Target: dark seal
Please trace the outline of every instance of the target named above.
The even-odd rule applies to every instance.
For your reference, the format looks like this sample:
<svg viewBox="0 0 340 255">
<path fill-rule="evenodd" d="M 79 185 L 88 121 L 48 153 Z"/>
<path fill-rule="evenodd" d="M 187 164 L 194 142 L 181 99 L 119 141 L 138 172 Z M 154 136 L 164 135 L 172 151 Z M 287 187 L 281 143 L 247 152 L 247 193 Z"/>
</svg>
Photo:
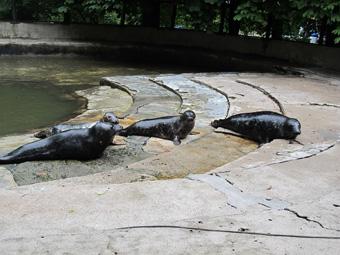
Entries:
<svg viewBox="0 0 340 255">
<path fill-rule="evenodd" d="M 133 124 L 119 132 L 119 135 L 124 136 L 137 136 L 156 137 L 165 139 L 172 140 L 175 145 L 179 145 L 181 143 L 181 139 L 184 139 L 191 131 L 194 128 L 196 115 L 193 111 L 188 110 L 178 116 L 169 116 L 158 118 L 141 120 Z"/>
<path fill-rule="evenodd" d="M 115 134 L 123 128 L 118 125 L 113 125 L 101 122 L 97 122 L 92 128 L 85 128 L 66 131 L 41 140 L 36 141 L 22 146 L 11 152 L 1 157 L 0 158 L 0 164 L 6 164 L 19 163 L 27 161 L 44 160 L 65 160 L 69 159 L 80 160 L 89 160 L 99 158 L 105 149 L 111 142 Z"/>
<path fill-rule="evenodd" d="M 72 124 L 60 124 L 34 134 L 35 137 L 38 138 L 42 139 L 62 132 L 74 129 L 78 129 L 89 128 L 93 127 L 97 122 L 88 122 L 90 123 Z M 108 112 L 104 114 L 104 116 L 98 121 L 101 122 L 105 122 L 113 124 L 111 125 L 115 125 L 119 124 L 119 121 L 115 114 L 111 112 Z"/>
<path fill-rule="evenodd" d="M 274 112 L 266 111 L 259 112 L 245 113 L 235 115 L 230 117 L 226 119 L 215 120 L 210 124 L 215 128 L 220 127 L 231 130 L 240 134 L 244 136 L 261 144 L 270 142 L 275 139 L 288 139 L 292 140 L 296 138 L 301 132 L 301 126 L 300 122 L 296 119 L 287 117 L 283 115 Z"/>
</svg>

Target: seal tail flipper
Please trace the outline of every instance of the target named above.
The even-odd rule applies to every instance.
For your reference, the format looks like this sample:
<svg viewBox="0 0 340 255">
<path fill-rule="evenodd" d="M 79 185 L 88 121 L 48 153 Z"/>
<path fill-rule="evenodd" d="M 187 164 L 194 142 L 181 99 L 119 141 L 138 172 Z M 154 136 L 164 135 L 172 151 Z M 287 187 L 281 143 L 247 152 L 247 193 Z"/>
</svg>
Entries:
<svg viewBox="0 0 340 255">
<path fill-rule="evenodd" d="M 117 135 L 127 137 L 128 135 L 127 129 L 123 129 L 119 131 L 118 130 Z"/>
<path fill-rule="evenodd" d="M 5 155 L 6 156 L 1 156 L 0 159 L 0 164 L 7 164 L 16 163 L 14 162 L 13 161 L 10 157 Z"/>
</svg>

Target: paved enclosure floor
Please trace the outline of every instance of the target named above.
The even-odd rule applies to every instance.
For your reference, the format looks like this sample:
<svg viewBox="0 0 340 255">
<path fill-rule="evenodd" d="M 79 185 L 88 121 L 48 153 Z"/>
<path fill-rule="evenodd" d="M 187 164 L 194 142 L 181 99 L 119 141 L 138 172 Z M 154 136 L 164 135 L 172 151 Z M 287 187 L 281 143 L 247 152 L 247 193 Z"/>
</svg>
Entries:
<svg viewBox="0 0 340 255">
<path fill-rule="evenodd" d="M 134 98 L 138 95 L 138 100 L 132 101 L 125 96 L 124 111 L 130 115 L 122 121 L 123 125 L 140 118 L 153 116 L 156 105 L 164 113 L 174 113 L 190 107 L 197 111 L 199 118 L 194 134 L 190 136 L 179 147 L 160 139 L 150 139 L 142 146 L 147 157 L 120 167 L 111 167 L 103 161 L 98 161 L 107 169 L 103 172 L 28 185 L 18 186 L 7 166 L 0 167 L 0 254 L 338 254 L 340 249 L 340 163 L 340 82 L 338 77 L 308 73 L 303 76 L 280 75 L 265 73 L 199 73 L 170 76 L 133 77 L 128 81 L 122 77 L 109 77 L 104 79 L 102 85 L 114 87 L 121 86 Z M 268 110 L 284 113 L 301 121 L 302 133 L 297 139 L 300 143 L 291 143 L 285 140 L 276 140 L 258 148 L 252 142 L 226 134 L 224 130 L 213 131 L 208 125 L 210 118 L 220 118 L 228 112 L 232 115 L 240 112 Z M 0 138 L 1 153 L 33 139 L 28 135 Z M 159 94 L 139 93 L 132 82 L 144 81 L 143 86 L 160 86 L 169 90 L 159 90 Z M 80 116 L 81 120 L 94 118 L 100 113 L 96 111 L 96 104 L 91 104 L 92 109 Z M 63 167 L 73 166 L 80 169 L 85 166 L 80 163 L 67 162 Z M 226 105 L 225 109 L 214 111 L 221 105 Z M 205 86 L 198 91 L 196 86 Z M 105 111 L 107 106 L 99 106 Z M 117 106 L 109 105 L 110 110 Z M 147 96 L 153 96 L 151 102 Z"/>
</svg>

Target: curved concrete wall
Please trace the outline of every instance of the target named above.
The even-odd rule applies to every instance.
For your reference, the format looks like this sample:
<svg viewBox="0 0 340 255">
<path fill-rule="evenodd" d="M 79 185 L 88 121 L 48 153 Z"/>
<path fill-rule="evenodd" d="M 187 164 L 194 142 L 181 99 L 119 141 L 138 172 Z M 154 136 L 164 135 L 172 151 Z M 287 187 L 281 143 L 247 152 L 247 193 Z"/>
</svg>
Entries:
<svg viewBox="0 0 340 255">
<path fill-rule="evenodd" d="M 77 24 L 67 25 L 40 23 L 25 23 L 13 24 L 6 22 L 0 22 L 0 38 L 11 38 L 54 40 L 94 41 L 106 42 L 111 45 L 118 44 L 129 44 L 163 47 L 177 47 L 201 50 L 215 54 L 219 56 L 240 56 L 248 58 L 268 58 L 287 62 L 293 64 L 308 66 L 316 66 L 340 71 L 340 65 L 338 65 L 338 58 L 340 55 L 340 47 L 333 48 L 324 46 L 313 45 L 302 43 L 282 41 L 267 41 L 255 38 L 229 36 L 223 35 L 210 34 L 202 32 L 134 27 L 122 27 L 103 25 L 85 25 Z"/>
</svg>

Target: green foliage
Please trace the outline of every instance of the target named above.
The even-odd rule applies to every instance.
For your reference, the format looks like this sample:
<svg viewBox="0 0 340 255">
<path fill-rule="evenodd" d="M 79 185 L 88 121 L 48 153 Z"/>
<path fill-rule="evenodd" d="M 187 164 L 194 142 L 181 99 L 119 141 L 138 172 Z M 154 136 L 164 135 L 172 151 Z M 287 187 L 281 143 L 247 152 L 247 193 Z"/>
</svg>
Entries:
<svg viewBox="0 0 340 255">
<path fill-rule="evenodd" d="M 10 19 L 10 17 L 11 5 L 10 0 L 0 0 L 0 18 L 3 19 Z"/>
<path fill-rule="evenodd" d="M 240 29 L 243 34 L 262 36 L 270 34 L 279 34 L 288 39 L 299 40 L 307 40 L 311 32 L 319 32 L 327 37 L 331 37 L 336 43 L 340 43 L 340 0 L 238 0 L 177 0 L 176 28 L 218 32 L 224 4 L 237 3 L 235 14 L 228 5 L 226 22 L 221 27 L 228 25 L 228 15 L 234 13 L 233 20 L 240 22 Z M 91 23 L 98 24 L 120 24 L 123 20 L 125 25 L 141 25 L 143 0 L 15 0 L 18 20 L 30 20 L 56 22 Z M 172 1 L 159 0 L 161 7 L 160 22 L 162 27 L 170 27 L 173 8 Z M 0 19 L 9 20 L 12 16 L 12 0 L 0 0 Z M 302 26 L 304 33 L 298 33 Z M 333 37 L 328 34 L 332 33 Z"/>
<path fill-rule="evenodd" d="M 198 30 L 207 31 L 211 31 L 218 32 L 218 27 L 219 7 L 223 2 L 223 0 L 185 0 L 182 4 L 178 5 L 178 11 L 176 20 L 176 24 L 181 28 Z"/>
<path fill-rule="evenodd" d="M 237 7 L 236 12 L 234 19 L 241 22 L 241 30 L 246 34 L 248 34 L 254 32 L 262 36 L 265 31 L 265 28 L 267 24 L 266 17 L 267 17 L 267 13 L 265 9 L 264 10 L 263 1 L 261 0 L 252 0 L 250 1 L 244 1 Z"/>
<path fill-rule="evenodd" d="M 55 10 L 56 14 L 64 15 L 66 14 L 70 15 L 73 22 L 99 23 L 108 22 L 108 17 L 110 17 L 106 14 L 111 12 L 115 9 L 117 1 L 113 0 L 64 0 L 63 3 L 58 6 Z"/>
<path fill-rule="evenodd" d="M 58 8 L 58 13 L 62 14 L 65 13 L 70 13 L 72 17 L 72 22 L 86 23 L 103 24 L 119 24 L 121 19 L 123 4 L 123 2 L 126 6 L 127 11 L 126 16 L 126 24 L 131 25 L 136 25 L 140 24 L 140 10 L 139 1 L 127 0 L 65 0 L 63 4 Z"/>
<path fill-rule="evenodd" d="M 337 37 L 335 39 L 335 43 L 340 43 L 340 25 L 338 25 L 336 29 L 332 31 Z"/>
<path fill-rule="evenodd" d="M 320 24 L 321 20 L 325 20 L 327 25 L 333 25 L 337 28 L 332 31 L 335 36 L 337 36 L 334 43 L 339 43 L 340 41 L 340 0 L 311 0 L 307 1 L 303 0 L 295 0 L 291 2 L 300 12 L 302 16 L 301 21 L 303 22 L 314 21 Z"/>
</svg>

